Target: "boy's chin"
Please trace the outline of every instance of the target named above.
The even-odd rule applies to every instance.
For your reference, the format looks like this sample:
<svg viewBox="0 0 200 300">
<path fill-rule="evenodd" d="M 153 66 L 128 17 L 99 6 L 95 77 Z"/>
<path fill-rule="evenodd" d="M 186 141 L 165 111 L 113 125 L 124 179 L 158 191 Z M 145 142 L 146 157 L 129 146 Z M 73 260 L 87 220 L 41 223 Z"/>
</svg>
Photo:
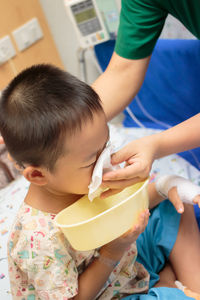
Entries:
<svg viewBox="0 0 200 300">
<path fill-rule="evenodd" d="M 83 196 L 89 193 L 89 189 L 87 188 L 83 189 L 79 189 L 81 190 L 77 192 L 76 190 L 76 194 L 81 195 L 79 196 Z"/>
<path fill-rule="evenodd" d="M 76 187 L 77 186 L 73 187 L 74 188 L 68 193 L 76 195 L 83 196 L 89 193 L 89 189 L 87 184 L 87 186 L 83 185 L 82 186 Z"/>
</svg>

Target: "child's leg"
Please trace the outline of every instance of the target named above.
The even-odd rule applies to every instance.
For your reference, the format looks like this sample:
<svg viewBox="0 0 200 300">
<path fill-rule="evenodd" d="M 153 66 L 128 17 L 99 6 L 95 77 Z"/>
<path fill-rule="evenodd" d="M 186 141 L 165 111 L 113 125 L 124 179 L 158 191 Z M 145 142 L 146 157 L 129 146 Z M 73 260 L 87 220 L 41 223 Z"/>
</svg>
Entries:
<svg viewBox="0 0 200 300">
<path fill-rule="evenodd" d="M 177 239 L 169 257 L 169 260 L 175 273 L 177 279 L 184 285 L 195 292 L 200 293 L 200 234 L 198 226 L 194 214 L 194 210 L 192 205 L 185 204 L 185 210 L 181 218 Z"/>
<path fill-rule="evenodd" d="M 155 287 L 166 287 L 177 288 L 176 284 L 175 286 L 176 276 L 170 264 L 168 262 L 163 269 L 159 274 L 160 279 L 159 280 L 154 286 Z"/>
</svg>

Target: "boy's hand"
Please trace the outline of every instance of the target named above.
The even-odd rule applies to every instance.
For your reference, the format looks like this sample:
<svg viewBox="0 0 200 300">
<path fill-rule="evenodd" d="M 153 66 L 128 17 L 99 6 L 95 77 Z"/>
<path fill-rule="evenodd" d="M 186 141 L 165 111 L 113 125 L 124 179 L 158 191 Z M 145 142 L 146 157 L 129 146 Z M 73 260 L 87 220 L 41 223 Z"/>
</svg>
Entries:
<svg viewBox="0 0 200 300">
<path fill-rule="evenodd" d="M 104 256 L 106 256 L 114 260 L 120 260 L 124 253 L 130 246 L 133 242 L 135 242 L 138 237 L 145 229 L 148 223 L 149 215 L 149 210 L 147 209 L 140 214 L 138 220 L 138 224 L 134 225 L 131 229 L 124 234 L 118 238 L 105 245 L 101 248 L 100 253 Z"/>
<path fill-rule="evenodd" d="M 172 175 L 167 175 L 161 177 L 156 180 L 156 188 L 157 192 L 165 198 L 169 198 L 171 202 L 172 202 L 179 213 L 182 213 L 184 210 L 183 202 L 191 204 L 198 204 L 200 208 L 200 187 L 196 185 L 190 181 L 180 176 Z"/>
<path fill-rule="evenodd" d="M 169 191 L 168 194 L 168 198 L 172 203 L 177 211 L 179 213 L 183 213 L 184 211 L 184 207 L 183 203 L 180 198 L 178 194 L 177 189 L 176 187 L 172 187 Z"/>
</svg>

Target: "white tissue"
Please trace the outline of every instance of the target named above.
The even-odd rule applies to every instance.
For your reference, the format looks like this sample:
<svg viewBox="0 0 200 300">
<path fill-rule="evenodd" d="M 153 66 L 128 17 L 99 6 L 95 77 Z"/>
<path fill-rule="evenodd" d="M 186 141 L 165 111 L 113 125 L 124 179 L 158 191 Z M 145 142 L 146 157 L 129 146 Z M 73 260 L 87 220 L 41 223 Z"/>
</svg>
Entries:
<svg viewBox="0 0 200 300">
<path fill-rule="evenodd" d="M 97 161 L 93 171 L 92 178 L 92 179 L 88 187 L 89 189 L 88 197 L 90 201 L 93 201 L 93 199 L 99 196 L 105 189 L 100 188 L 100 186 L 102 182 L 102 175 L 109 171 L 119 169 L 120 167 L 119 165 L 115 166 L 114 167 L 111 163 L 111 155 L 114 151 L 114 148 L 109 141 L 106 147 L 102 152 Z"/>
</svg>

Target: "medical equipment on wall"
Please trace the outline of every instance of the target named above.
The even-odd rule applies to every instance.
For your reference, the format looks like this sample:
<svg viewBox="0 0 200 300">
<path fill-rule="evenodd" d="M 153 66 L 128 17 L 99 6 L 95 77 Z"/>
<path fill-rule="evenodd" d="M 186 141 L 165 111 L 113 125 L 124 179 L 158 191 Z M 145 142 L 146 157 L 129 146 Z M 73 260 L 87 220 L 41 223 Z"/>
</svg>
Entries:
<svg viewBox="0 0 200 300">
<path fill-rule="evenodd" d="M 65 5 L 67 13 L 71 20 L 79 40 L 80 46 L 83 48 L 87 48 L 106 41 L 111 38 L 115 38 L 116 36 L 119 23 L 119 14 L 120 4 L 119 0 L 64 0 Z"/>
<path fill-rule="evenodd" d="M 107 31 L 110 37 L 110 39 L 116 39 L 119 23 L 119 14 L 121 7 L 121 0 L 96 0 L 98 8 L 99 8 L 101 14 Z"/>
</svg>

